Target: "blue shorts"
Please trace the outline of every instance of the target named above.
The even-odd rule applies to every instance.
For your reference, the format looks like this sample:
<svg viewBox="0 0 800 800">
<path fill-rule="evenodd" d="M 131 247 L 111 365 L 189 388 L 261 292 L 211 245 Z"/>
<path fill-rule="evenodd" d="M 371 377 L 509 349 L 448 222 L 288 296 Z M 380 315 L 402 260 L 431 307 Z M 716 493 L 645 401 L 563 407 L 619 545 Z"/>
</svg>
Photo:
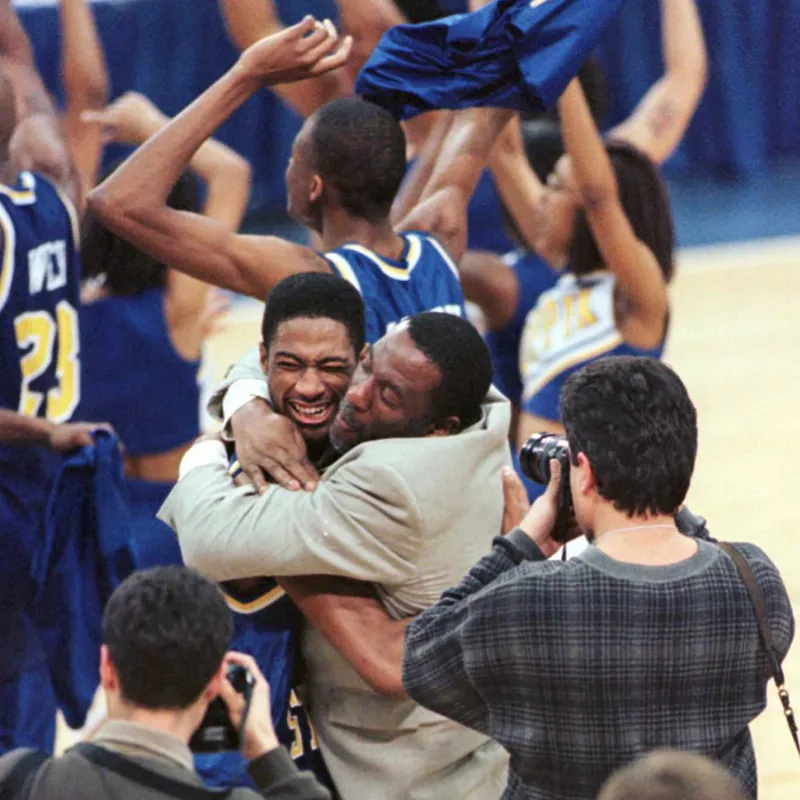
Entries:
<svg viewBox="0 0 800 800">
<path fill-rule="evenodd" d="M 183 562 L 177 537 L 174 531 L 155 516 L 175 484 L 155 482 L 126 478 L 124 482 L 127 496 L 131 531 L 135 548 L 136 565 L 139 570 L 162 565 L 181 565 Z"/>
</svg>

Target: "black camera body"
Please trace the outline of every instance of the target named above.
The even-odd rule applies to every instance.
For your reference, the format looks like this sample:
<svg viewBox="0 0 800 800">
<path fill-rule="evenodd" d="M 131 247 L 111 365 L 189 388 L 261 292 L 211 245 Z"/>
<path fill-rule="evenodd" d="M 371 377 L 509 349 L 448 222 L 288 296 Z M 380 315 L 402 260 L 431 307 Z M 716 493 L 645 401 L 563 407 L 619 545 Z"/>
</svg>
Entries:
<svg viewBox="0 0 800 800">
<path fill-rule="evenodd" d="M 201 724 L 192 737 L 189 744 L 192 753 L 212 753 L 238 750 L 240 746 L 239 732 L 231 722 L 227 707 L 221 697 L 216 697 L 209 705 Z M 248 707 L 255 683 L 254 678 L 248 670 L 238 665 L 229 665 L 227 673 L 227 678 L 235 690 L 245 698 L 246 707 Z"/>
<path fill-rule="evenodd" d="M 556 524 L 551 537 L 556 541 L 563 542 L 573 517 L 573 503 L 569 477 L 571 462 L 569 445 L 566 439 L 554 433 L 538 433 L 532 435 L 523 446 L 520 452 L 520 465 L 523 472 L 527 477 L 535 482 L 546 486 L 551 479 L 550 462 L 553 458 L 561 464 L 561 484 L 559 492 L 558 513 Z"/>
</svg>

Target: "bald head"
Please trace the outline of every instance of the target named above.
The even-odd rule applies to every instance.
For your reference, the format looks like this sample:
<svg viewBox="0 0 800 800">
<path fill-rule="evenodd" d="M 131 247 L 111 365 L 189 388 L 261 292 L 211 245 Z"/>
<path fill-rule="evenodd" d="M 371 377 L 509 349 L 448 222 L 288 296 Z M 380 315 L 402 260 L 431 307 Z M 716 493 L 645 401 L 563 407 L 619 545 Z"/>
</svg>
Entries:
<svg viewBox="0 0 800 800">
<path fill-rule="evenodd" d="M 657 750 L 612 775 L 601 790 L 597 800 L 682 800 L 747 800 L 739 781 L 719 764 L 708 759 L 691 753 L 668 750 Z"/>
</svg>

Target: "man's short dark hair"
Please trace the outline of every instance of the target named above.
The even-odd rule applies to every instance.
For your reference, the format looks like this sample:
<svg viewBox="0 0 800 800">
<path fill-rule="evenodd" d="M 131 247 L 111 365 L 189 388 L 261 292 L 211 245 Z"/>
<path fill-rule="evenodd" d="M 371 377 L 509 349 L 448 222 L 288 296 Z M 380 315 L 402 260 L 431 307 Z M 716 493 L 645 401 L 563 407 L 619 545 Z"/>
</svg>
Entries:
<svg viewBox="0 0 800 800">
<path fill-rule="evenodd" d="M 338 193 L 340 205 L 350 214 L 374 222 L 387 218 L 406 171 L 406 139 L 400 124 L 390 113 L 371 103 L 353 98 L 343 98 L 328 103 L 315 113 L 311 134 L 311 142 L 315 168 L 324 181 L 334 186 Z"/>
<path fill-rule="evenodd" d="M 272 340 L 281 323 L 300 317 L 331 319 L 345 324 L 357 358 L 365 342 L 365 316 L 363 299 L 357 289 L 345 280 L 333 274 L 319 273 L 302 273 L 285 278 L 276 285 L 267 297 L 262 322 L 262 337 L 265 348 L 269 351 Z"/>
<path fill-rule="evenodd" d="M 473 424 L 480 418 L 481 405 L 491 385 L 492 373 L 491 357 L 485 342 L 472 324 L 466 320 L 453 314 L 438 312 L 423 312 L 410 317 L 408 321 L 409 333 L 415 344 L 441 371 L 441 381 L 434 394 L 432 413 L 436 422 L 454 416 L 459 418 L 463 428 Z"/>
<path fill-rule="evenodd" d="M 696 411 L 682 382 L 673 370 L 655 359 L 638 357 L 609 357 L 591 363 L 571 376 L 564 385 L 561 396 L 561 415 L 574 460 L 581 451 L 587 456 L 595 475 L 599 494 L 613 503 L 615 508 L 630 515 L 657 514 L 672 514 L 678 509 L 688 492 L 697 453 L 697 422 Z"/>
<path fill-rule="evenodd" d="M 667 750 L 657 750 L 612 775 L 601 790 L 597 800 L 638 800 L 645 797 L 649 800 L 743 800 L 746 796 L 740 782 L 720 764 L 709 759 L 692 753 Z"/>
<path fill-rule="evenodd" d="M 230 643 L 233 629 L 231 614 L 217 585 L 190 569 L 176 566 L 165 566 L 134 573 L 117 588 L 106 605 L 103 621 L 104 640 L 119 679 L 121 695 L 129 703 L 147 709 L 184 709 L 196 702 L 219 667 Z"/>
</svg>

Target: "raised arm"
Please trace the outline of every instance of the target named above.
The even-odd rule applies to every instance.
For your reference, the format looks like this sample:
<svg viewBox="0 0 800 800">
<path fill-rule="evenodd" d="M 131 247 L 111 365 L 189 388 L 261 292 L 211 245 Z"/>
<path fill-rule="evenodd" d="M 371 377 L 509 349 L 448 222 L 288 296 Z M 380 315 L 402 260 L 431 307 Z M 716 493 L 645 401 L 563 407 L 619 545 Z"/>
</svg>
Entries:
<svg viewBox="0 0 800 800">
<path fill-rule="evenodd" d="M 665 67 L 664 75 L 651 87 L 629 118 L 611 131 L 608 137 L 626 141 L 648 155 L 653 162 L 660 165 L 670 156 L 680 142 L 699 103 L 707 81 L 707 53 L 700 19 L 694 0 L 661 0 L 662 15 L 662 44 Z"/>
<path fill-rule="evenodd" d="M 539 206 L 544 190 L 542 183 L 529 162 L 525 149 L 519 116 L 516 116 L 506 125 L 491 153 L 489 165 L 503 203 L 511 216 L 520 234 L 532 251 L 538 238 L 539 226 Z"/>
<path fill-rule="evenodd" d="M 314 576 L 305 578 L 284 578 L 279 581 L 307 619 L 351 665 L 365 682 L 381 695 L 402 695 L 402 656 L 405 631 L 412 619 L 392 620 L 369 585 L 361 582 L 344 579 Z"/>
<path fill-rule="evenodd" d="M 261 299 L 285 276 L 305 271 L 329 271 L 326 261 L 310 249 L 273 237 L 235 235 L 228 227 L 208 217 L 170 209 L 165 203 L 170 190 L 205 140 L 262 85 L 274 85 L 324 74 L 347 62 L 351 41 L 340 42 L 334 29 L 308 17 L 303 22 L 255 44 L 242 55 L 234 67 L 132 155 L 116 172 L 90 194 L 89 207 L 103 224 L 161 262 L 201 280 Z"/>
<path fill-rule="evenodd" d="M 225 144 L 214 139 L 208 139 L 197 150 L 188 165 L 206 184 L 206 199 L 201 214 L 222 224 L 231 232 L 237 232 L 245 212 L 249 195 L 251 170 L 248 162 Z M 105 140 L 131 145 L 140 145 L 167 125 L 170 121 L 147 97 L 135 92 L 128 92 L 102 111 L 88 113 L 84 116 L 97 124 L 104 133 Z M 189 323 L 202 324 L 202 313 L 206 306 L 209 292 L 208 284 L 171 269 L 167 277 L 167 315 L 170 320 L 181 319 Z"/>
<path fill-rule="evenodd" d="M 63 120 L 64 133 L 77 170 L 80 177 L 84 195 L 93 187 L 96 181 L 103 147 L 102 132 L 99 126 L 87 124 L 81 119 L 84 113 L 103 109 L 108 101 L 109 86 L 105 59 L 97 32 L 93 15 L 86 0 L 60 0 L 60 13 L 62 44 L 61 67 L 61 79 L 65 97 Z"/>
<path fill-rule="evenodd" d="M 80 181 L 65 140 L 59 119 L 34 64 L 30 43 L 10 0 L 0 0 L 0 69 L 13 85 L 16 98 L 17 122 L 10 146 L 11 158 L 16 169 L 40 172 L 52 180 L 77 209 L 81 204 Z"/>
<path fill-rule="evenodd" d="M 220 5 L 230 38 L 242 53 L 261 39 L 281 32 L 284 28 L 275 8 L 274 0 L 220 0 Z M 318 108 L 329 101 L 352 93 L 352 83 L 344 69 L 338 69 L 327 74 L 290 84 L 275 85 L 270 87 L 286 104 L 303 117 L 308 117 Z"/>
<path fill-rule="evenodd" d="M 400 224 L 401 229 L 426 231 L 435 235 L 444 243 L 452 257 L 458 262 L 466 251 L 467 234 L 466 211 L 497 137 L 514 114 L 510 111 L 488 108 L 475 108 L 457 112 L 452 126 L 443 145 L 429 181 L 422 195 L 420 202 Z"/>
<path fill-rule="evenodd" d="M 636 336 L 644 338 L 640 346 L 653 346 L 662 338 L 667 309 L 667 290 L 659 265 L 653 253 L 637 237 L 621 205 L 616 178 L 603 142 L 596 128 L 578 80 L 573 78 L 558 104 L 565 147 L 571 161 L 572 170 L 582 206 L 605 266 L 613 273 L 630 304 L 629 317 L 640 329 Z"/>
</svg>

